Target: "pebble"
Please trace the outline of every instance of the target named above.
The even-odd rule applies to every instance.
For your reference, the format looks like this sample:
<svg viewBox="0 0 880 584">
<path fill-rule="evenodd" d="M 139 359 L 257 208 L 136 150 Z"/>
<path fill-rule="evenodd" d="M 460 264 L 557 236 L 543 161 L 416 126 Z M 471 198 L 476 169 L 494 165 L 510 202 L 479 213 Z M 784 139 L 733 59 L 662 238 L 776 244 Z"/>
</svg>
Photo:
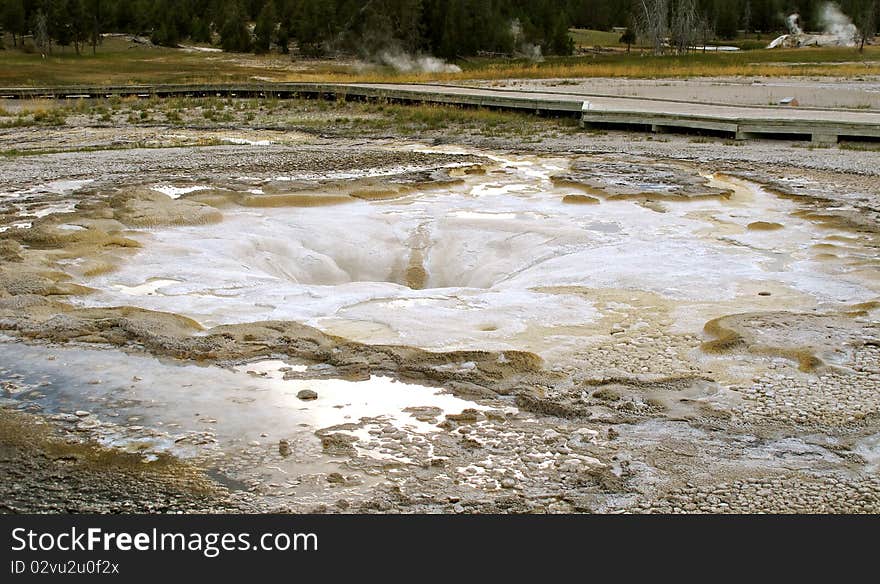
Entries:
<svg viewBox="0 0 880 584">
<path fill-rule="evenodd" d="M 341 473 L 336 472 L 330 473 L 327 477 L 327 482 L 334 484 L 343 484 L 346 482 L 344 477 Z"/>
<path fill-rule="evenodd" d="M 304 389 L 297 393 L 297 398 L 303 401 L 310 401 L 317 400 L 318 396 L 317 392 L 308 389 Z"/>
</svg>

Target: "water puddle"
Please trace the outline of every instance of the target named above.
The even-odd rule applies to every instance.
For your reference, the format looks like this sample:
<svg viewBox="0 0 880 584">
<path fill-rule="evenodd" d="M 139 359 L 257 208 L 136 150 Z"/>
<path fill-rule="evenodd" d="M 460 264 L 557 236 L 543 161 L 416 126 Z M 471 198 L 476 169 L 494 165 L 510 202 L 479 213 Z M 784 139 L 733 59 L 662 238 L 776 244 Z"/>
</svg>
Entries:
<svg viewBox="0 0 880 584">
<path fill-rule="evenodd" d="M 0 377 L 4 398 L 68 422 L 72 430 L 106 445 L 140 453 L 148 459 L 162 452 L 199 460 L 233 478 L 263 485 L 283 479 L 336 472 L 347 458 L 325 453 L 317 431 L 336 427 L 359 440 L 353 444 L 358 455 L 377 460 L 412 463 L 410 458 L 373 439 L 373 434 L 427 444 L 421 436 L 441 430 L 436 425 L 445 415 L 486 408 L 431 388 L 376 376 L 359 382 L 330 378 L 304 379 L 300 377 L 325 374 L 326 367 L 287 363 L 282 360 L 266 360 L 230 367 L 206 366 L 103 348 L 68 346 L 36 346 L 4 340 L 0 354 Z M 430 422 L 422 415 L 426 410 L 434 414 Z"/>
</svg>

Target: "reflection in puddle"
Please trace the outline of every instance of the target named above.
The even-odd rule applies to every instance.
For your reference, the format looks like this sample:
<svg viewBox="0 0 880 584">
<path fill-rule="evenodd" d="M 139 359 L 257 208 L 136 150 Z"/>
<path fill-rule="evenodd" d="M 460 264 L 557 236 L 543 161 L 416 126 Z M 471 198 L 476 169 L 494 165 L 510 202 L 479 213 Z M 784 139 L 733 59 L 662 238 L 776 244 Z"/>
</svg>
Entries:
<svg viewBox="0 0 880 584">
<path fill-rule="evenodd" d="M 403 411 L 407 408 L 420 407 L 439 408 L 439 414 L 457 413 L 466 408 L 480 408 L 469 402 L 441 392 L 436 388 L 398 382 L 388 377 L 374 376 L 364 381 L 350 381 L 338 379 L 284 379 L 286 372 L 305 373 L 310 369 L 305 366 L 291 366 L 281 360 L 268 360 L 237 366 L 234 370 L 250 374 L 257 379 L 266 381 L 272 389 L 288 397 L 291 406 L 297 408 L 304 421 L 316 429 L 329 427 L 366 418 L 380 418 L 398 427 L 423 433 L 438 431 L 436 425 L 419 421 Z M 317 396 L 314 400 L 304 401 L 295 397 L 303 390 L 316 392 Z"/>
<path fill-rule="evenodd" d="M 469 409 L 487 409 L 430 387 L 398 382 L 386 377 L 373 377 L 362 382 L 337 379 L 285 379 L 285 376 L 323 375 L 328 366 L 292 364 L 279 360 L 266 360 L 227 368 L 197 365 L 110 349 L 35 346 L 4 341 L 0 355 L 0 378 L 11 381 L 3 386 L 7 397 L 38 405 L 44 413 L 67 415 L 79 431 L 86 431 L 103 444 L 146 454 L 169 452 L 184 458 L 216 459 L 252 451 L 277 453 L 283 441 L 293 454 L 273 462 L 279 473 L 294 474 L 332 469 L 333 458 L 324 454 L 315 431 L 345 424 L 364 424 L 357 434 L 365 442 L 356 446 L 362 455 L 382 459 L 382 452 L 372 452 L 368 445 L 370 428 L 377 424 L 414 435 L 439 431 L 435 423 L 417 419 L 411 412 L 429 409 L 439 417 Z M 302 400 L 302 391 L 314 392 L 316 399 Z"/>
</svg>

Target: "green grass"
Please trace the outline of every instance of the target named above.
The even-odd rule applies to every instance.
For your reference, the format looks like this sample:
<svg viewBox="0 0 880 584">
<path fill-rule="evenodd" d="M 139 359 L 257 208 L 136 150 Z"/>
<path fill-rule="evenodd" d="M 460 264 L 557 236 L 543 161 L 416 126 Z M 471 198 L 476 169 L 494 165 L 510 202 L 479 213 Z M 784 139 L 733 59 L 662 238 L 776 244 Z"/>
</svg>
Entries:
<svg viewBox="0 0 880 584">
<path fill-rule="evenodd" d="M 622 34 L 609 31 L 605 31 L 582 29 L 571 29 L 570 36 L 576 45 L 580 47 L 625 47 L 626 45 L 621 44 L 619 40 Z"/>
<path fill-rule="evenodd" d="M 275 54 L 262 56 L 221 53 L 188 52 L 183 50 L 158 47 L 150 48 L 131 44 L 121 37 L 107 37 L 95 56 L 88 51 L 78 57 L 72 48 L 54 48 L 52 54 L 43 59 L 40 54 L 12 48 L 11 38 L 6 44 L 8 50 L 0 51 L 0 87 L 21 86 L 91 85 L 170 83 L 209 83 L 254 81 L 255 76 L 280 81 L 296 69 L 289 56 Z M 331 75 L 345 68 L 328 62 L 317 62 L 305 72 L 310 75 Z"/>
<path fill-rule="evenodd" d="M 647 78 L 703 77 L 708 76 L 849 76 L 880 75 L 880 46 L 871 46 L 862 54 L 851 48 L 819 48 L 760 50 L 748 51 L 655 56 L 646 54 L 619 52 L 578 57 L 551 57 L 540 63 L 483 60 L 464 64 L 462 73 L 447 75 L 446 79 L 565 78 L 614 77 Z"/>
<path fill-rule="evenodd" d="M 570 29 L 570 35 L 576 46 L 584 48 L 600 47 L 617 49 L 627 47 L 619 41 L 623 33 L 619 32 L 584 29 Z M 763 49 L 779 34 L 771 33 L 758 38 L 753 34 L 732 39 L 714 39 L 709 41 L 708 45 L 734 46 L 746 51 Z M 637 42 L 631 46 L 637 48 L 641 45 Z"/>
</svg>

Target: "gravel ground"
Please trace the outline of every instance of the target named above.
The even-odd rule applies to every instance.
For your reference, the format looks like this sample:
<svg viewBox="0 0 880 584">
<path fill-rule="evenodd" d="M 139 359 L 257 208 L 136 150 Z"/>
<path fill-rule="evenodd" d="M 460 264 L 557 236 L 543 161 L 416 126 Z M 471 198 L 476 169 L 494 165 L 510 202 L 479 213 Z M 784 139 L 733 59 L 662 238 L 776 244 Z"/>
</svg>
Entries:
<svg viewBox="0 0 880 584">
<path fill-rule="evenodd" d="M 773 78 L 753 76 L 740 78 L 652 79 L 605 79 L 599 78 L 584 80 L 551 79 L 545 80 L 512 80 L 504 82 L 484 82 L 479 84 L 497 87 L 569 93 L 648 98 L 703 103 L 758 106 L 777 105 L 782 99 L 794 97 L 798 100 L 800 107 L 837 108 L 865 110 L 880 110 L 880 79 L 869 76 L 859 80 L 844 78 Z"/>
<path fill-rule="evenodd" d="M 654 318 L 648 309 L 623 315 L 608 339 L 585 350 L 570 363 L 519 381 L 507 375 L 500 382 L 488 376 L 443 380 L 456 394 L 472 400 L 475 408 L 453 416 L 420 410 L 411 414 L 442 429 L 426 436 L 390 427 L 380 420 L 364 420 L 319 432 L 326 455 L 339 462 L 338 472 L 271 481 L 245 472 L 243 483 L 221 485 L 201 476 L 198 489 L 169 475 L 88 474 L 51 455 L 55 438 L 13 439 L 8 431 L 2 441 L 4 498 L 10 511 L 145 511 L 253 509 L 330 512 L 711 512 L 880 512 L 880 482 L 876 478 L 880 424 L 880 351 L 875 308 L 865 307 L 847 331 L 846 357 L 835 366 L 807 372 L 783 354 L 751 354 L 747 334 L 743 352 L 720 356 L 713 366 L 700 355 L 707 336 L 696 332 L 681 334 L 643 326 Z M 94 180 L 80 191 L 91 201 L 112 185 L 206 181 L 230 184 L 253 177 L 434 166 L 477 160 L 470 154 L 422 154 L 398 149 L 403 145 L 422 144 L 450 151 L 460 146 L 498 152 L 612 155 L 650 165 L 656 159 L 751 178 L 870 239 L 877 234 L 880 151 L 809 147 L 791 142 L 757 141 L 744 144 L 684 136 L 655 137 L 618 132 L 578 132 L 536 119 L 525 144 L 521 133 L 487 132 L 455 126 L 434 130 L 368 131 L 341 124 L 314 131 L 270 135 L 275 145 L 197 145 L 204 134 L 265 141 L 268 131 L 221 124 L 207 130 L 132 125 L 113 130 L 73 124 L 63 129 L 0 130 L 0 151 L 24 141 L 35 151 L 59 143 L 89 145 L 89 151 L 0 158 L 0 193 L 29 190 L 27 195 L 42 204 L 70 197 L 56 181 Z M 223 464 L 222 472 L 231 475 L 278 464 L 286 457 L 283 443 L 252 445 Z M 34 427 L 40 421 L 89 450 L 90 427 L 78 421 L 4 413 L 4 428 Z M 92 324 L 91 334 L 136 350 L 160 345 L 140 328 L 103 319 Z M 258 332 L 229 331 L 205 341 L 232 352 L 232 343 L 269 344 L 274 351 L 291 342 L 276 331 L 269 342 Z M 5 324 L 45 301 L 4 291 L 1 298 Z M 345 434 L 358 431 L 378 451 L 405 462 L 360 457 Z M 400 375 L 394 362 L 350 347 L 352 357 L 367 356 L 366 370 Z M 330 357 L 315 356 L 325 375 L 351 374 L 352 363 L 337 371 Z M 317 496 L 298 499 L 289 495 L 310 481 Z M 4 388 L 8 395 L 27 394 L 5 373 Z M 129 149 L 147 138 L 166 148 Z M 38 484 L 51 484 L 51 496 L 35 497 Z M 5 262 L 29 251 L 3 248 Z M 782 322 L 801 326 L 803 318 L 782 314 Z M 121 501 L 112 502 L 111 491 L 126 493 Z M 296 341 L 307 348 L 316 341 L 301 337 Z M 128 149 L 91 151 L 117 144 Z M 58 322 L 78 326 L 73 315 Z"/>
</svg>

